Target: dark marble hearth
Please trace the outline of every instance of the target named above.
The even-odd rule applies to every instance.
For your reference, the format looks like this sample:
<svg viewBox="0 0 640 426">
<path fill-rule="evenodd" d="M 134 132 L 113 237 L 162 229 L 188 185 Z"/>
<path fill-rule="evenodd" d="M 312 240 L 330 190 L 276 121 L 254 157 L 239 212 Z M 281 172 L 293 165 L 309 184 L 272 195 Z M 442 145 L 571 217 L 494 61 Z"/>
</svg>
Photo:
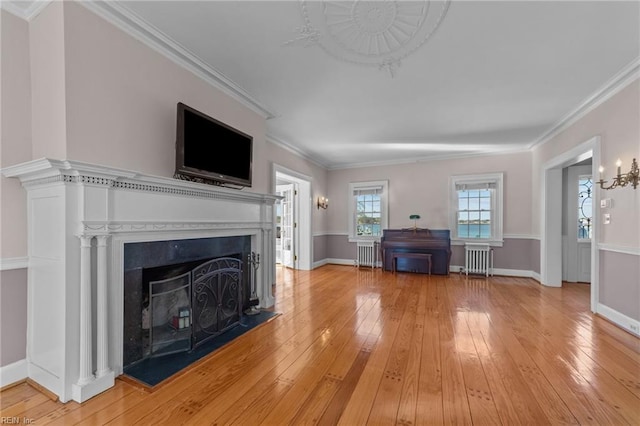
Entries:
<svg viewBox="0 0 640 426">
<path fill-rule="evenodd" d="M 124 374 L 148 386 L 152 387 L 157 385 L 171 376 L 193 363 L 210 354 L 221 347 L 254 328 L 270 320 L 280 314 L 272 312 L 263 311 L 256 315 L 243 317 L 238 325 L 217 336 L 191 351 L 157 357 L 147 358 L 128 366 L 124 368 Z"/>
</svg>

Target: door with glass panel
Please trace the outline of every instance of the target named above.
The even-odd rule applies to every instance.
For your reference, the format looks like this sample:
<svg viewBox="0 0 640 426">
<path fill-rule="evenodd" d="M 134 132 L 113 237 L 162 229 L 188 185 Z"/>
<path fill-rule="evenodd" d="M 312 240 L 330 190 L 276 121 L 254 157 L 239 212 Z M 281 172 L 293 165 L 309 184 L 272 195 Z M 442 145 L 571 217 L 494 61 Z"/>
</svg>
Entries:
<svg viewBox="0 0 640 426">
<path fill-rule="evenodd" d="M 591 256 L 592 220 L 593 215 L 592 210 L 592 193 L 593 181 L 591 175 L 580 175 L 578 178 L 578 209 L 577 250 L 577 282 L 591 283 Z"/>
<path fill-rule="evenodd" d="M 287 184 L 285 185 L 277 185 L 276 190 L 277 194 L 284 198 L 279 201 L 279 205 L 276 210 L 279 215 L 276 219 L 277 223 L 277 236 L 276 245 L 280 263 L 286 267 L 295 268 L 295 184 Z"/>
</svg>

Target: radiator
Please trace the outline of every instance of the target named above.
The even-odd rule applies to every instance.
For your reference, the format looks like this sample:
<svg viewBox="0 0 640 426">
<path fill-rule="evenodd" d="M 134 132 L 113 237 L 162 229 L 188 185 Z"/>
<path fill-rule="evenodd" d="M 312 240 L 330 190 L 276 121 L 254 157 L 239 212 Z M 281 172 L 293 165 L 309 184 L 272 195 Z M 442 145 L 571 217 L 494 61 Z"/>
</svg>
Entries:
<svg viewBox="0 0 640 426">
<path fill-rule="evenodd" d="M 465 243 L 465 269 L 466 275 L 470 274 L 483 274 L 486 276 L 493 275 L 493 251 L 488 244 L 472 243 Z"/>
<path fill-rule="evenodd" d="M 365 266 L 375 268 L 377 265 L 377 257 L 376 242 L 372 241 L 357 241 L 357 251 L 356 266 Z"/>
</svg>

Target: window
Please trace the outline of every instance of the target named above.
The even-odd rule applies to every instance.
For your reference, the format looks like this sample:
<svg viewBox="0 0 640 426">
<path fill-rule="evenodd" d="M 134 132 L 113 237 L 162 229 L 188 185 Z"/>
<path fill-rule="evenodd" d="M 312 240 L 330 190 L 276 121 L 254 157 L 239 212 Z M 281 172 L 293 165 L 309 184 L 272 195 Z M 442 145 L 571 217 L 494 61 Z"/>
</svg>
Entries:
<svg viewBox="0 0 640 426">
<path fill-rule="evenodd" d="M 388 186 L 387 181 L 375 181 L 369 182 L 350 183 L 349 191 L 350 202 L 349 205 L 349 240 L 378 239 L 381 237 L 383 229 L 387 228 L 387 190 Z"/>
<path fill-rule="evenodd" d="M 489 242 L 498 246 L 502 244 L 502 214 L 503 204 L 502 200 L 503 174 L 499 173 L 490 174 L 457 176 L 451 177 L 451 204 L 450 225 L 452 240 L 469 241 L 480 241 Z"/>
<path fill-rule="evenodd" d="M 592 235 L 592 186 L 593 184 L 591 175 L 584 176 L 579 176 L 578 185 L 578 234 L 577 232 L 578 239 L 591 239 Z"/>
</svg>

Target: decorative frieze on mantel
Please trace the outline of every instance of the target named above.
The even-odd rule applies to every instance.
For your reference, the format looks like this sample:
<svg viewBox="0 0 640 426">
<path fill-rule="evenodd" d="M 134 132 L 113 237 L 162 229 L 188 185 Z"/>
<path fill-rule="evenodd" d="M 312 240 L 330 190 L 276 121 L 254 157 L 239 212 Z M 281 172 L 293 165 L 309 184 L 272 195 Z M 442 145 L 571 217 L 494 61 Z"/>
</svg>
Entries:
<svg viewBox="0 0 640 426">
<path fill-rule="evenodd" d="M 82 402 L 113 386 L 115 377 L 123 372 L 123 307 L 125 246 L 130 243 L 228 237 L 250 238 L 251 248 L 263 260 L 254 280 L 261 308 L 272 307 L 275 301 L 272 289 L 275 279 L 274 204 L 280 197 L 143 174 L 111 167 L 66 160 L 41 159 L 1 169 L 3 176 L 19 179 L 27 192 L 28 220 L 28 283 L 27 368 L 29 378 L 59 396 L 62 403 L 72 399 Z"/>
<path fill-rule="evenodd" d="M 244 222 L 172 222 L 94 222 L 88 221 L 83 223 L 85 232 L 95 234 L 109 233 L 110 234 L 136 232 L 176 231 L 195 230 L 227 230 L 252 228 L 270 230 L 271 228 L 265 228 L 265 223 L 256 222 L 252 223 Z"/>
<path fill-rule="evenodd" d="M 17 177 L 25 187 L 39 186 L 59 182 L 101 186 L 118 189 L 170 194 L 189 197 L 208 198 L 224 200 L 273 204 L 278 198 L 277 196 L 242 191 L 170 178 L 148 175 L 122 169 L 68 160 L 55 160 L 43 158 L 1 169 L 5 177 Z"/>
</svg>

